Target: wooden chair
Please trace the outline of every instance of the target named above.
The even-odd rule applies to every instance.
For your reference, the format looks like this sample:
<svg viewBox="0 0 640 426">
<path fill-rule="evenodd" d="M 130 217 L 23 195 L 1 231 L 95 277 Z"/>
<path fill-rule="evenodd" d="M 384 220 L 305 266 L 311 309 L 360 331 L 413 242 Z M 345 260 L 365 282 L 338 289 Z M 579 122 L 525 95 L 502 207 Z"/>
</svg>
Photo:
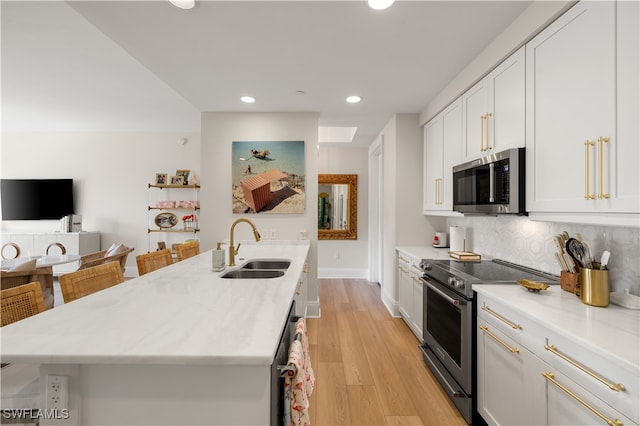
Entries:
<svg viewBox="0 0 640 426">
<path fill-rule="evenodd" d="M 193 241 L 177 245 L 176 248 L 177 257 L 178 261 L 184 260 L 184 259 L 195 256 L 200 254 L 200 250 L 199 241 Z"/>
<path fill-rule="evenodd" d="M 44 311 L 45 307 L 41 286 L 39 282 L 30 282 L 30 283 L 10 288 L 4 290 L 0 290 L 0 302 L 1 308 L 0 317 L 1 327 L 31 316 L 35 315 Z"/>
<path fill-rule="evenodd" d="M 125 271 L 126 261 L 129 254 L 134 251 L 134 248 L 126 248 L 126 250 L 121 252 L 110 256 L 106 256 L 108 250 L 104 250 L 96 252 L 81 256 L 79 270 L 88 268 L 112 262 L 113 261 L 118 261 L 121 267 L 123 275 Z"/>
<path fill-rule="evenodd" d="M 136 258 L 138 272 L 140 276 L 172 264 L 173 261 L 170 249 L 164 249 L 157 251 L 139 255 Z"/>
<path fill-rule="evenodd" d="M 124 282 L 124 279 L 121 268 L 120 263 L 116 261 L 105 264 L 87 268 L 63 275 L 59 278 L 60 286 L 63 297 L 65 303 L 67 303 L 102 290 Z"/>
<path fill-rule="evenodd" d="M 27 284 L 33 282 L 39 282 L 41 286 L 41 294 L 44 300 L 45 309 L 51 309 L 54 305 L 54 282 L 53 271 L 51 266 L 45 267 L 37 267 L 31 270 L 17 271 L 0 271 L 0 289 L 4 290 Z"/>
</svg>

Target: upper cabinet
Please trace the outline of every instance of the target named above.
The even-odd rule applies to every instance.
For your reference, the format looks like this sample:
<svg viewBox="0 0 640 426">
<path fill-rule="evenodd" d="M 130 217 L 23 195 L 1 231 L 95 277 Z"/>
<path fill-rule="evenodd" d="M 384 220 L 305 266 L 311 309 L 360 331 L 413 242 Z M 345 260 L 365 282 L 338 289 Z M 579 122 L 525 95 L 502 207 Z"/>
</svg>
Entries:
<svg viewBox="0 0 640 426">
<path fill-rule="evenodd" d="M 526 45 L 526 88 L 527 208 L 528 212 L 575 213 L 640 213 L 640 175 L 637 164 L 639 159 L 638 106 L 638 61 L 638 2 L 580 2 L 546 28 Z"/>
<path fill-rule="evenodd" d="M 525 146 L 525 48 L 522 47 L 500 64 L 486 76 L 462 95 L 463 133 L 463 157 L 466 161 L 508 149 Z"/>
<path fill-rule="evenodd" d="M 423 213 L 428 214 L 453 214 L 452 209 L 453 192 L 452 179 L 452 170 L 453 166 L 462 162 L 462 105 L 460 97 L 425 125 L 424 130 L 424 176 Z"/>
</svg>

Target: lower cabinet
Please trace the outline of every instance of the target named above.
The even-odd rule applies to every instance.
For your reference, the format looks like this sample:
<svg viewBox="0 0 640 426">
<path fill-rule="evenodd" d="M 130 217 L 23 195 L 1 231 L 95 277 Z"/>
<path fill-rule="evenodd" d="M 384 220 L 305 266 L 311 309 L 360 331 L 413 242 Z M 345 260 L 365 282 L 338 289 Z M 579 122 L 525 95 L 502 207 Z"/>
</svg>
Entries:
<svg viewBox="0 0 640 426">
<path fill-rule="evenodd" d="M 398 273 L 397 277 L 398 287 L 398 302 L 400 315 L 421 342 L 423 338 L 423 296 L 422 281 L 420 280 L 421 272 L 419 266 L 419 260 L 414 258 L 403 252 L 398 252 L 397 262 L 398 266 Z"/>
<path fill-rule="evenodd" d="M 307 289 L 308 286 L 307 277 L 309 268 L 307 259 L 304 266 L 303 271 L 299 278 L 297 287 L 294 295 L 295 307 L 295 315 L 298 317 L 306 317 L 306 311 Z"/>
<path fill-rule="evenodd" d="M 478 319 L 478 348 L 477 361 L 478 411 L 488 424 L 497 425 L 541 425 L 547 423 L 544 411 L 544 382 L 540 373 L 535 355 L 518 343 L 510 338 L 482 319 Z"/>
<path fill-rule="evenodd" d="M 588 345 L 560 338 L 542 324 L 520 315 L 517 310 L 505 303 L 480 293 L 478 297 L 477 340 L 477 411 L 489 425 L 638 425 L 640 417 L 638 401 L 640 379 L 637 370 L 628 370 L 624 365 L 616 365 Z"/>
</svg>

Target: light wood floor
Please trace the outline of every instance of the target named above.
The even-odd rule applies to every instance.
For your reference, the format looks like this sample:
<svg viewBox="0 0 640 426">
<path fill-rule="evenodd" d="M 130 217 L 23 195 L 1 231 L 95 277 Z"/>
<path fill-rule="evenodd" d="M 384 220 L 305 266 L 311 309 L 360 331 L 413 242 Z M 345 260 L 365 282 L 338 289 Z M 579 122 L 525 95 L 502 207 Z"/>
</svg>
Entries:
<svg viewBox="0 0 640 426">
<path fill-rule="evenodd" d="M 333 425 L 467 425 L 464 420 L 443 392 L 435 379 L 424 364 L 418 346 L 419 342 L 402 319 L 392 317 L 380 301 L 380 287 L 365 280 L 341 279 L 321 279 L 319 283 L 321 318 L 311 318 L 307 320 L 312 363 L 316 378 L 316 386 L 310 400 L 311 424 L 315 426 Z"/>
</svg>

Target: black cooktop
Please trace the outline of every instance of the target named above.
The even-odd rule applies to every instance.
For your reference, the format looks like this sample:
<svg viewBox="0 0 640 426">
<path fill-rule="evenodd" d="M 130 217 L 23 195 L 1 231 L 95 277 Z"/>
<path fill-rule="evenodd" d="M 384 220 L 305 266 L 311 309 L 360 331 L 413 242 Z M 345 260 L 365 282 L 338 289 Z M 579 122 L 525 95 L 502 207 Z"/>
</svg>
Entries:
<svg viewBox="0 0 640 426">
<path fill-rule="evenodd" d="M 479 262 L 461 262 L 453 260 L 429 260 L 429 263 L 452 275 L 473 283 L 489 283 L 516 282 L 520 279 L 525 279 L 553 284 L 557 284 L 558 277 L 508 262 L 500 260 L 487 260 Z"/>
</svg>

